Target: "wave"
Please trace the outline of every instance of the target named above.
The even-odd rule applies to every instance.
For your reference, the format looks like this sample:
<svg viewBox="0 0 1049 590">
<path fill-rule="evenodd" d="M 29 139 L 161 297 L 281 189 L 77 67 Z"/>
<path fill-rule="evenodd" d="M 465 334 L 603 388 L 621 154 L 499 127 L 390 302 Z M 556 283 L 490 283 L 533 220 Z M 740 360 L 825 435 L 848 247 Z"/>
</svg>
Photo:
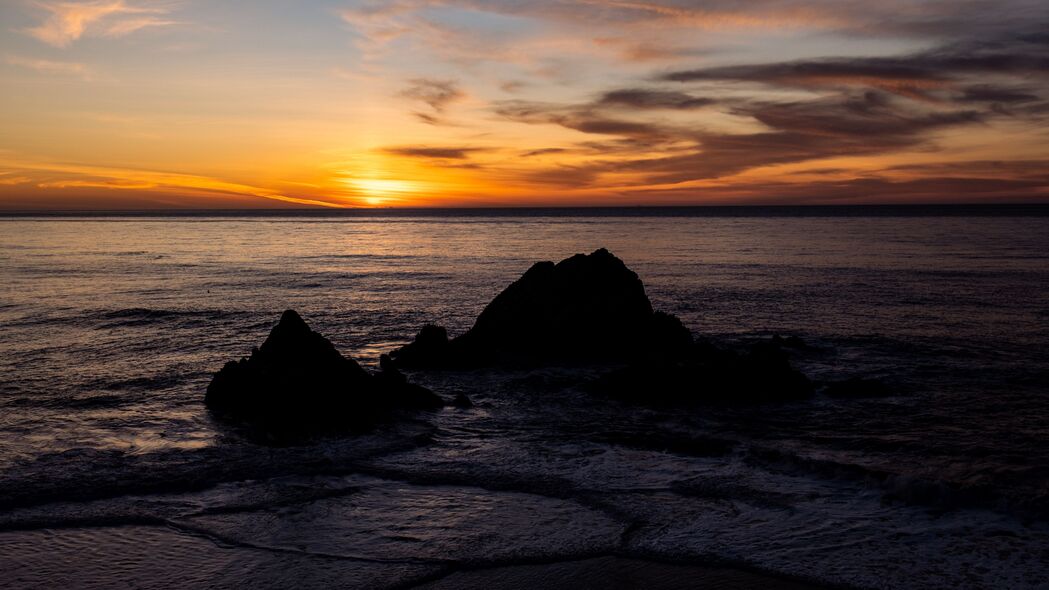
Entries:
<svg viewBox="0 0 1049 590">
<path fill-rule="evenodd" d="M 1049 473 L 1029 473 L 1020 481 L 1010 481 L 1008 486 L 973 480 L 963 481 L 925 475 L 900 473 L 886 468 L 805 456 L 776 449 L 751 446 L 746 449 L 745 460 L 752 465 L 775 470 L 780 470 L 817 476 L 822 479 L 839 479 L 862 483 L 880 489 L 885 501 L 926 507 L 939 510 L 982 509 L 1011 514 L 1023 519 L 1049 520 Z"/>
<path fill-rule="evenodd" d="M 337 474 L 359 469 L 358 461 L 377 455 L 412 449 L 432 442 L 433 427 L 422 422 L 412 421 L 381 428 L 372 434 L 325 440 L 306 445 L 283 447 L 262 447 L 252 444 L 225 444 L 195 449 L 170 449 L 137 455 L 118 450 L 83 448 L 43 454 L 30 461 L 20 463 L 0 473 L 0 511 L 55 502 L 79 502 L 135 494 L 177 493 L 206 489 L 221 483 L 292 475 Z"/>
<path fill-rule="evenodd" d="M 678 435 L 662 434 L 657 432 L 635 433 L 609 433 L 590 437 L 591 441 L 642 450 L 647 450 L 699 457 L 719 457 L 727 455 L 738 445 L 737 441 L 700 435 Z"/>
</svg>

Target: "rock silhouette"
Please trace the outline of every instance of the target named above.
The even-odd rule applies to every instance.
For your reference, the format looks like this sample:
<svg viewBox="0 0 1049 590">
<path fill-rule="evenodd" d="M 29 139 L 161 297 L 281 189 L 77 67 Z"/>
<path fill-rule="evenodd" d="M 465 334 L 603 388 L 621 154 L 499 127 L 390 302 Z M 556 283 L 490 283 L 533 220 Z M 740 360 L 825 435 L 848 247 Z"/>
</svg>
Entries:
<svg viewBox="0 0 1049 590">
<path fill-rule="evenodd" d="M 329 340 L 311 329 L 294 310 L 286 310 L 261 346 L 253 350 L 250 357 L 228 363 L 215 374 L 207 389 L 205 400 L 206 406 L 218 416 L 244 421 L 271 431 L 311 431 L 345 427 L 360 428 L 387 418 L 397 411 L 440 407 L 442 400 L 425 388 L 412 384 L 386 361 L 382 362 L 382 371 L 374 376 L 365 371 L 357 362 L 340 354 Z"/>
<path fill-rule="evenodd" d="M 555 264 L 549 261 L 537 263 L 491 301 L 467 333 L 450 340 L 445 329 L 434 325 L 425 326 L 413 342 L 391 353 L 398 366 L 419 368 L 473 366 L 521 362 L 622 360 L 641 355 L 664 353 L 687 348 L 692 342 L 691 334 L 674 315 L 654 311 L 640 279 L 619 259 L 603 248 L 588 255 L 578 254 Z"/>
<path fill-rule="evenodd" d="M 452 365 L 454 362 L 452 346 L 445 328 L 437 325 L 427 324 L 421 330 L 412 342 L 395 351 L 391 355 L 397 365 L 406 367 L 419 368 L 434 368 Z M 460 356 L 463 353 L 459 349 Z"/>
<path fill-rule="evenodd" d="M 443 401 L 427 388 L 411 383 L 407 379 L 394 365 L 391 358 L 387 355 L 380 355 L 380 372 L 373 377 L 378 391 L 386 400 L 397 408 L 420 409 L 434 409 L 443 406 Z"/>
<path fill-rule="evenodd" d="M 676 356 L 667 356 L 652 362 L 631 364 L 603 375 L 588 385 L 591 391 L 627 401 L 651 404 L 756 403 L 793 400 L 808 397 L 813 393 L 813 385 L 806 376 L 792 367 L 786 354 L 777 342 L 759 342 L 742 352 L 717 347 L 701 340 L 685 352 Z"/>
</svg>

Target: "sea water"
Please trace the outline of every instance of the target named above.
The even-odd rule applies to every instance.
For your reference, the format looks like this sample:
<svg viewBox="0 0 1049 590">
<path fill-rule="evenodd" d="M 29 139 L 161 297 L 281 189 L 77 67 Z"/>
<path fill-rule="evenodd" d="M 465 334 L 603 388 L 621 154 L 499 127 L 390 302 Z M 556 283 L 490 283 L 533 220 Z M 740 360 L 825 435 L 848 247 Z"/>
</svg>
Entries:
<svg viewBox="0 0 1049 590">
<path fill-rule="evenodd" d="M 590 215 L 444 215 L 324 217 L 57 217 L 0 219 L 0 587 L 212 585 L 392 587 L 432 578 L 461 566 L 482 567 L 607 555 L 734 565 L 819 582 L 874 588 L 1045 588 L 1049 570 L 1049 217 L 1024 215 Z M 449 399 L 462 391 L 474 401 L 473 409 L 448 408 L 369 433 L 280 447 L 255 442 L 210 417 L 201 400 L 213 372 L 259 345 L 283 309 L 293 308 L 341 350 L 369 367 L 431 322 L 460 334 L 496 294 L 536 261 L 556 259 L 607 247 L 640 276 L 655 307 L 678 315 L 695 334 L 729 347 L 779 334 L 800 336 L 807 344 L 792 360 L 815 381 L 868 377 L 886 382 L 892 395 L 873 399 L 815 398 L 782 404 L 649 409 L 603 400 L 576 386 L 593 368 L 549 367 L 530 370 L 414 373 L 411 377 Z"/>
</svg>

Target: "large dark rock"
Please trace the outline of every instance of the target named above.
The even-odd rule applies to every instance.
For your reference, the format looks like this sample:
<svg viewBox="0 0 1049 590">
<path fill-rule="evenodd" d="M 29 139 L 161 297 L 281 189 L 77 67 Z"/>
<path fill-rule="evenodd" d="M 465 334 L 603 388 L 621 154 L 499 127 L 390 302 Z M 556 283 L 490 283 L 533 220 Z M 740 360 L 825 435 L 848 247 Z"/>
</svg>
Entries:
<svg viewBox="0 0 1049 590">
<path fill-rule="evenodd" d="M 477 366 L 504 363 L 555 361 L 619 360 L 683 349 L 691 344 L 691 334 L 675 316 L 654 311 L 640 279 L 619 259 L 603 248 L 588 255 L 578 254 L 558 263 L 539 262 L 492 300 L 468 332 L 450 341 L 444 327 L 425 326 L 413 342 L 392 353 L 397 364 L 404 367 Z"/>
<path fill-rule="evenodd" d="M 685 353 L 642 363 L 634 363 L 601 376 L 588 386 L 592 391 L 622 400 L 646 404 L 664 404 L 681 405 L 711 403 L 758 403 L 801 399 L 813 394 L 813 385 L 806 376 L 792 367 L 786 354 L 776 342 L 760 342 L 743 351 L 720 348 L 706 342 L 698 342 Z"/>
<path fill-rule="evenodd" d="M 441 399 L 425 388 L 410 383 L 386 361 L 378 375 L 372 376 L 355 361 L 341 355 L 327 339 L 310 329 L 295 311 L 287 310 L 261 346 L 253 350 L 250 357 L 227 363 L 213 378 L 207 389 L 205 404 L 217 415 L 243 421 L 274 431 L 314 431 L 345 427 L 364 427 L 389 417 L 399 411 L 437 407 L 443 404 Z"/>
</svg>

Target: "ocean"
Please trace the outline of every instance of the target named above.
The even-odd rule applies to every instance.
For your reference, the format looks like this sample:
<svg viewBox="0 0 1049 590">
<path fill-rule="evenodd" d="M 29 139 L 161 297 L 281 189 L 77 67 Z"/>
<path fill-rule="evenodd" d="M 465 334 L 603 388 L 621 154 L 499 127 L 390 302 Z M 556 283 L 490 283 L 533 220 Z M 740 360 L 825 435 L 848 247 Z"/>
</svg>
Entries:
<svg viewBox="0 0 1049 590">
<path fill-rule="evenodd" d="M 0 587 L 194 587 L 414 587 L 470 571 L 613 557 L 663 563 L 725 566 L 805 583 L 856 588 L 1049 588 L 1049 216 L 1043 208 L 813 210 L 552 211 L 326 215 L 319 214 L 0 217 Z M 817 382 L 859 377 L 883 380 L 892 395 L 857 399 L 829 397 L 763 405 L 648 408 L 602 399 L 576 386 L 589 367 L 410 373 L 411 378 L 449 399 L 462 391 L 474 401 L 473 409 L 448 408 L 362 434 L 276 447 L 252 440 L 208 415 L 202 399 L 213 372 L 261 343 L 284 309 L 293 308 L 343 352 L 369 367 L 432 321 L 461 334 L 492 298 L 536 261 L 553 260 L 606 247 L 640 275 L 655 308 L 676 314 L 695 335 L 729 346 L 781 335 L 801 337 L 808 345 L 792 361 Z"/>
</svg>

